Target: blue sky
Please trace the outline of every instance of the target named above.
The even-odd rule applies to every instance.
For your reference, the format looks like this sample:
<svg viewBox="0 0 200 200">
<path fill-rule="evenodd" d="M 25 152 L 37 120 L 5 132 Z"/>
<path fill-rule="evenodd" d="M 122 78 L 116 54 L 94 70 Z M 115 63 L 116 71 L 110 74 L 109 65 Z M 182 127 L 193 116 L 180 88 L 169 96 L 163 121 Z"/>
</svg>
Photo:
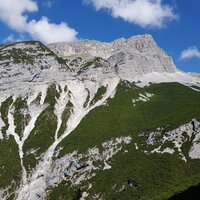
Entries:
<svg viewBox="0 0 200 200">
<path fill-rule="evenodd" d="M 39 0 L 0 0 L 0 39 L 1 43 L 19 40 L 28 40 L 30 39 L 39 40 L 45 43 L 64 41 L 70 41 L 84 39 L 91 39 L 109 42 L 122 37 L 127 38 L 134 35 L 147 33 L 152 34 L 159 46 L 163 48 L 174 60 L 178 68 L 187 71 L 200 72 L 200 11 L 200 0 L 194 0 L 190 1 L 184 0 Z"/>
</svg>

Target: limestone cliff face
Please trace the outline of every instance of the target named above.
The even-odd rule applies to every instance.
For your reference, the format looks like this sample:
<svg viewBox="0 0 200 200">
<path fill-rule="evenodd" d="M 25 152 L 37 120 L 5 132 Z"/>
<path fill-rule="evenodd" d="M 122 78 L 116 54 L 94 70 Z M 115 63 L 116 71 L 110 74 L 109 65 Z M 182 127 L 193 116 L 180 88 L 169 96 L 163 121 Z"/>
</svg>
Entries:
<svg viewBox="0 0 200 200">
<path fill-rule="evenodd" d="M 85 57 L 100 57 L 108 61 L 122 79 L 130 79 L 138 75 L 141 75 L 153 72 L 161 72 L 173 73 L 177 70 L 173 62 L 172 58 L 167 55 L 162 49 L 158 47 L 151 35 L 139 35 L 126 39 L 119 39 L 113 42 L 109 43 L 85 40 L 86 41 L 79 41 L 68 43 L 62 43 L 50 44 L 48 47 L 55 53 L 64 58 L 68 58 L 76 56 Z"/>
<path fill-rule="evenodd" d="M 34 85 L 78 79 L 79 80 L 95 80 L 96 82 L 100 82 L 104 79 L 113 78 L 118 78 L 132 82 L 148 84 L 150 82 L 156 83 L 163 82 L 170 82 L 193 83 L 199 82 L 198 76 L 193 76 L 180 71 L 175 66 L 172 59 L 160 48 L 158 46 L 151 35 L 140 35 L 125 39 L 119 39 L 110 43 L 106 43 L 95 41 L 79 41 L 67 43 L 57 43 L 46 46 L 39 42 L 34 41 L 13 43 L 0 46 L 0 90 L 6 90 L 10 88 L 14 89 L 19 87 L 24 88 L 29 85 Z"/>
</svg>

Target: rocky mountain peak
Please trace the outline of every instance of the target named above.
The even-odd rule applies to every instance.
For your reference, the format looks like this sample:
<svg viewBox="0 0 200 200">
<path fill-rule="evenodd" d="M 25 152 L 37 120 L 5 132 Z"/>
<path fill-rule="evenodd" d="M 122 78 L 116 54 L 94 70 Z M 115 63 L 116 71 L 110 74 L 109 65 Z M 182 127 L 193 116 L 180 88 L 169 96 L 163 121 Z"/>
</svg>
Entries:
<svg viewBox="0 0 200 200">
<path fill-rule="evenodd" d="M 172 58 L 167 55 L 161 48 L 160 49 L 151 35 L 146 34 L 142 35 L 134 36 L 128 39 L 122 38 L 109 43 L 94 41 L 85 40 L 72 42 L 68 43 L 57 43 L 48 45 L 49 48 L 56 54 L 64 58 L 70 59 L 76 57 L 82 57 L 82 60 L 89 57 L 99 57 L 104 59 L 108 61 L 118 75 L 123 79 L 130 80 L 134 77 L 153 72 L 165 73 L 163 72 L 172 73 L 177 70 L 173 62 Z"/>
<path fill-rule="evenodd" d="M 127 48 L 132 48 L 132 50 L 141 52 L 145 53 L 146 52 L 152 52 L 158 51 L 159 48 L 158 47 L 155 41 L 152 36 L 153 35 L 145 34 L 143 35 L 139 35 L 133 36 L 127 39 L 123 38 L 116 40 L 113 42 L 113 46 L 117 47 L 122 45 L 122 47 Z"/>
<path fill-rule="evenodd" d="M 32 83 L 37 85 L 39 83 L 49 83 L 69 80 L 73 79 L 86 80 L 95 80 L 98 82 L 104 79 L 115 77 L 132 82 L 141 82 L 141 80 L 146 82 L 179 81 L 185 80 L 185 76 L 189 82 L 196 78 L 179 71 L 174 64 L 172 58 L 167 55 L 156 43 L 151 35 L 150 34 L 134 36 L 128 39 L 122 38 L 109 43 L 96 41 L 85 40 L 66 43 L 57 43 L 46 46 L 40 42 L 32 41 L 12 43 L 3 45 L 0 46 L 0 88 L 4 90 L 9 88 L 24 87 L 24 83 Z M 181 73 L 181 77 L 177 73 Z M 143 78 L 147 76 L 151 78 Z"/>
<path fill-rule="evenodd" d="M 152 36 L 148 34 L 144 34 L 146 35 L 141 35 L 133 36 L 127 39 L 124 38 L 118 39 L 114 41 L 109 43 L 96 41 L 94 40 L 84 40 L 66 43 L 59 43 L 49 44 L 48 47 L 57 54 L 62 57 L 66 57 L 73 56 L 79 54 L 87 54 L 98 57 L 101 57 L 105 59 L 109 58 L 112 55 L 121 50 L 126 51 L 131 51 L 143 53 L 157 53 L 162 50 L 158 47 Z"/>
</svg>

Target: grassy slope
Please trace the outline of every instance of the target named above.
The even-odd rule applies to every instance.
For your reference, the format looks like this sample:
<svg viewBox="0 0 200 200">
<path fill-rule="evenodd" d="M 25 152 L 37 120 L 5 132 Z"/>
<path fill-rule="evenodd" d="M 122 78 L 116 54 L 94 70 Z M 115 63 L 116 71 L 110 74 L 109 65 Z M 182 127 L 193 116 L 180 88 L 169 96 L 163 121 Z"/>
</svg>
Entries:
<svg viewBox="0 0 200 200">
<path fill-rule="evenodd" d="M 113 137 L 124 135 L 131 135 L 134 141 L 140 143 L 146 142 L 137 135 L 142 131 L 152 130 L 158 127 L 168 124 L 170 125 L 170 129 L 189 121 L 195 117 L 200 118 L 200 93 L 199 93 L 179 84 L 173 83 L 167 84 L 163 83 L 158 85 L 152 85 L 151 87 L 142 89 L 128 88 L 121 84 L 114 99 L 108 101 L 109 106 L 97 108 L 85 117 L 79 126 L 69 137 L 64 140 L 61 146 L 65 148 L 61 151 L 61 155 L 74 150 L 85 151 L 88 147 L 99 146 L 100 148 L 102 142 Z M 162 155 L 158 154 L 146 155 L 140 150 L 135 150 L 134 143 L 128 147 L 128 153 L 124 154 L 123 152 L 115 156 L 112 161 L 112 169 L 107 171 L 100 172 L 96 177 L 91 180 L 93 186 L 89 194 L 101 193 L 107 199 L 166 199 L 178 191 L 184 190 L 191 185 L 200 182 L 200 174 L 198 169 L 200 162 L 196 160 L 190 160 L 186 163 L 179 159 L 177 155 L 172 155 L 166 154 Z M 64 183 L 54 190 L 49 199 L 54 199 L 59 197 L 62 199 L 73 199 L 75 188 L 66 186 Z M 137 97 L 139 93 L 144 91 L 155 94 L 150 102 L 142 103 L 137 103 L 136 107 L 133 107 L 132 98 Z M 143 186 L 139 189 L 135 189 L 128 186 L 127 181 L 130 177 L 136 180 Z M 125 191 L 119 193 L 112 189 L 116 183 L 116 190 L 125 185 Z M 189 150 L 186 146 L 185 152 Z"/>
<path fill-rule="evenodd" d="M 11 136 L 6 140 L 0 140 L 0 188 L 3 187 L 8 186 L 10 185 L 12 180 L 13 180 L 17 183 L 16 184 L 19 182 L 21 174 L 21 166 L 19 157 L 17 144 L 15 142 L 13 137 Z M 6 130 L 7 130 L 9 125 L 7 116 L 9 107 L 12 103 L 12 98 L 10 97 L 4 101 L 1 106 L 0 111 L 3 122 L 4 120 L 5 125 L 1 130 L 5 138 L 6 134 Z"/>
<path fill-rule="evenodd" d="M 176 127 L 180 124 L 186 123 L 195 117 L 200 117 L 200 93 L 194 91 L 187 87 L 175 83 L 167 84 L 163 83 L 164 84 L 154 85 L 148 88 L 138 89 L 134 87 L 128 88 L 123 84 L 121 84 L 114 98 L 110 99 L 107 106 L 99 107 L 89 113 L 82 121 L 75 131 L 65 139 L 62 144 L 65 148 L 63 151 L 64 153 L 73 151 L 75 149 L 85 150 L 92 145 L 96 145 L 98 146 L 104 141 L 110 138 L 125 135 L 137 136 L 139 132 L 155 129 L 168 123 L 172 129 Z M 154 95 L 150 101 L 146 102 L 138 102 L 136 106 L 133 106 L 132 99 L 138 97 L 138 94 L 143 92 L 153 93 Z M 87 141 L 84 140 L 87 136 Z"/>
<path fill-rule="evenodd" d="M 199 161 L 191 160 L 187 163 L 179 159 L 177 155 L 160 154 L 146 155 L 141 150 L 136 150 L 134 142 L 141 143 L 145 143 L 144 139 L 137 135 L 142 131 L 153 130 L 158 127 L 169 124 L 171 129 L 191 120 L 193 117 L 200 118 L 200 93 L 176 83 L 153 85 L 150 87 L 139 89 L 133 86 L 128 87 L 123 82 L 118 88 L 115 98 L 108 101 L 108 105 L 97 108 L 89 113 L 82 121 L 75 131 L 64 140 L 60 146 L 64 147 L 59 156 L 64 155 L 77 149 L 82 152 L 93 146 L 101 147 L 101 143 L 110 138 L 124 135 L 126 136 L 130 135 L 133 137 L 133 143 L 127 147 L 128 153 L 125 154 L 122 152 L 116 155 L 112 160 L 112 169 L 110 170 L 99 172 L 96 177 L 89 181 L 94 185 L 90 191 L 91 195 L 98 193 L 102 194 L 105 199 L 166 199 L 174 194 L 175 192 L 183 190 L 189 186 L 200 182 Z M 26 142 L 24 148 L 25 151 L 33 147 L 37 148 L 40 147 L 39 154 L 46 150 L 53 141 L 53 137 L 56 127 L 56 121 L 53 110 L 55 102 L 55 96 L 60 95 L 56 92 L 54 84 L 49 89 L 45 102 L 50 104 L 40 116 L 36 123 L 36 126 L 29 138 Z M 7 186 L 12 179 L 17 180 L 21 170 L 17 153 L 17 146 L 11 140 L 5 141 L 0 141 L 0 149 L 4 153 L 0 155 L 0 173 L 3 178 L 0 178 L 0 187 Z M 76 187 L 69 187 L 62 183 L 50 194 L 49 199 L 76 199 L 77 194 L 75 194 Z M 138 98 L 138 94 L 143 92 L 153 93 L 154 95 L 149 102 L 138 102 L 134 108 L 131 98 Z M 143 186 L 138 190 L 128 186 L 127 181 L 130 177 L 136 180 Z M 26 167 L 31 166 L 35 166 L 36 162 L 35 158 L 30 156 L 26 156 L 24 161 Z M 1 109 L 2 114 L 6 116 L 7 109 L 11 102 L 7 101 Z M 121 188 L 125 184 L 125 190 L 119 193 L 114 191 Z M 188 145 L 184 145 L 184 152 L 188 152 Z M 1 168 L 4 164 L 7 170 L 6 174 Z M 11 162 L 16 164 L 10 166 Z M 89 183 L 83 183 L 83 186 Z M 116 188 L 112 189 L 115 184 Z"/>
<path fill-rule="evenodd" d="M 18 152 L 18 148 L 12 137 L 9 138 L 11 139 L 5 140 L 0 140 L 0 188 L 5 186 L 9 186 L 10 185 L 12 180 L 13 180 L 17 183 L 19 183 L 20 178 L 21 174 L 21 166 L 19 157 Z"/>
<path fill-rule="evenodd" d="M 25 141 L 23 149 L 25 153 L 26 152 L 31 149 L 36 148 L 34 149 L 38 149 L 37 153 L 35 153 L 35 155 L 30 154 L 25 157 L 24 160 L 24 164 L 26 168 L 33 168 L 36 166 L 37 162 L 38 161 L 34 158 L 39 156 L 48 149 L 50 145 L 54 142 L 54 137 L 56 129 L 57 124 L 57 120 L 55 115 L 54 112 L 54 107 L 56 103 L 56 98 L 60 97 L 59 96 L 58 92 L 56 91 L 56 87 L 54 84 L 49 86 L 45 100 L 45 102 L 48 106 L 40 115 L 36 121 L 35 126 L 31 133 L 30 134 L 29 138 Z"/>
</svg>

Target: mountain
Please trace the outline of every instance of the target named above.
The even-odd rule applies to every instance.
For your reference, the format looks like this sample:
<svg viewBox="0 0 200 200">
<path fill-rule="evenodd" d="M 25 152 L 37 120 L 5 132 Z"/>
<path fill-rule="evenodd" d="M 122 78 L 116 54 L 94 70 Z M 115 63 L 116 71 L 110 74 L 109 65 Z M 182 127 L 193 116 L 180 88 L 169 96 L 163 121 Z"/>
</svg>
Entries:
<svg viewBox="0 0 200 200">
<path fill-rule="evenodd" d="M 142 36 L 138 36 L 127 39 L 120 39 L 115 41 L 111 43 L 104 43 L 93 41 L 84 41 L 68 43 L 61 43 L 49 45 L 49 48 L 57 54 L 62 57 L 75 57 L 80 56 L 84 61 L 84 57 L 99 57 L 104 59 L 108 61 L 115 69 L 120 78 L 131 80 L 137 75 L 141 75 L 152 72 L 166 72 L 171 73 L 176 71 L 176 68 L 171 58 L 167 56 L 165 52 L 157 46 L 151 35 L 143 35 Z"/>
<path fill-rule="evenodd" d="M 199 166 L 200 162 L 200 92 L 200 79 L 198 74 L 186 73 L 177 69 L 172 60 L 156 43 L 150 35 L 142 35 L 124 39 L 120 39 L 110 43 L 103 43 L 89 40 L 45 45 L 36 41 L 20 42 L 0 45 L 0 121 L 0 198 L 21 200 L 66 199 L 166 199 L 200 182 Z"/>
</svg>

